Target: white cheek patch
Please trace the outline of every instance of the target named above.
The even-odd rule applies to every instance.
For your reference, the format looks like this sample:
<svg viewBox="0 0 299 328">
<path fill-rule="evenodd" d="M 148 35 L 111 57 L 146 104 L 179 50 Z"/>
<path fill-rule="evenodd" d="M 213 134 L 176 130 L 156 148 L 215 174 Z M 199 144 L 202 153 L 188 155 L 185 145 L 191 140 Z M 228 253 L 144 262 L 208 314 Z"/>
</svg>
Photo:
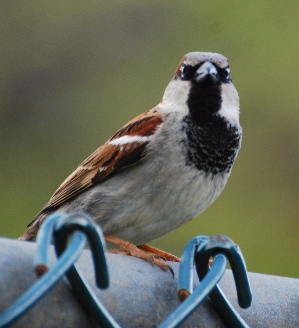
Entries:
<svg viewBox="0 0 299 328">
<path fill-rule="evenodd" d="M 190 90 L 190 81 L 189 81 L 172 80 L 168 85 L 165 91 L 163 98 L 163 102 L 170 103 L 174 103 L 177 105 L 185 105 L 187 101 L 189 92 Z"/>
<path fill-rule="evenodd" d="M 119 145 L 123 145 L 136 142 L 142 143 L 148 141 L 149 139 L 149 137 L 147 136 L 123 136 L 119 138 L 117 138 L 109 142 L 109 144 L 119 146 Z"/>
<path fill-rule="evenodd" d="M 222 87 L 222 101 L 221 108 L 219 112 L 219 114 L 226 118 L 230 123 L 239 125 L 239 97 L 237 92 L 233 85 L 229 84 L 223 84 Z"/>
</svg>

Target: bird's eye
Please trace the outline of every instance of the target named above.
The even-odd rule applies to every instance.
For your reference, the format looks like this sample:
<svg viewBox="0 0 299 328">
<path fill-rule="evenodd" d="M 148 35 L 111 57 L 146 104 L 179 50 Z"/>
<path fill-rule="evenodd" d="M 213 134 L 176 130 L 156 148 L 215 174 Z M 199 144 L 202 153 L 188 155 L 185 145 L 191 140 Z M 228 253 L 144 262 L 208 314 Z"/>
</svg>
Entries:
<svg viewBox="0 0 299 328">
<path fill-rule="evenodd" d="M 227 66 L 224 70 L 224 74 L 227 79 L 230 78 L 230 68 Z"/>
<path fill-rule="evenodd" d="M 183 64 L 182 66 L 181 64 L 180 70 L 182 77 L 183 77 L 186 72 L 187 68 L 185 64 Z"/>
</svg>

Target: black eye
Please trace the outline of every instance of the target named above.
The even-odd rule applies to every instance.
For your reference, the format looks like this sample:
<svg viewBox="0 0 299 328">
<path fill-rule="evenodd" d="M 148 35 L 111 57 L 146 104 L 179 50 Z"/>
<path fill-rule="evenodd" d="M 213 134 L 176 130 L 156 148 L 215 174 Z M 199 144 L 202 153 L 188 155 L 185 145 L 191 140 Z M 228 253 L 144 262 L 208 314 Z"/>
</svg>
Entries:
<svg viewBox="0 0 299 328">
<path fill-rule="evenodd" d="M 182 66 L 180 68 L 181 75 L 183 78 L 186 72 L 187 68 L 185 64 L 182 64 Z"/>
<path fill-rule="evenodd" d="M 230 68 L 227 66 L 228 67 L 224 68 L 224 74 L 227 79 L 230 77 Z"/>
</svg>

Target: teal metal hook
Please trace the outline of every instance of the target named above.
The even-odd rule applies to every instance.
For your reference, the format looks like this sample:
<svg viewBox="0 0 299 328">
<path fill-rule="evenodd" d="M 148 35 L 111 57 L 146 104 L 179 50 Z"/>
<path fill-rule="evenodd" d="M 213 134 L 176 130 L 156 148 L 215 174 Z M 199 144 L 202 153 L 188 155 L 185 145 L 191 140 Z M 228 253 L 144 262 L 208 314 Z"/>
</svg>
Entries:
<svg viewBox="0 0 299 328">
<path fill-rule="evenodd" d="M 210 242 L 200 245 L 197 250 L 195 257 L 195 264 L 198 276 L 201 282 L 209 271 L 209 259 L 217 254 L 225 254 L 229 261 L 233 274 L 236 286 L 239 306 L 243 308 L 247 308 L 251 305 L 252 299 L 252 294 L 247 274 L 246 265 L 240 249 L 232 240 L 225 236 L 221 235 L 210 236 Z M 232 306 L 218 285 L 217 284 L 209 296 L 209 297 L 220 315 L 228 324 L 231 328 L 243 328 L 248 326 Z"/>
<path fill-rule="evenodd" d="M 177 327 L 192 314 L 192 313 L 204 300 L 211 292 L 215 285 L 219 282 L 223 275 L 227 264 L 227 260 L 225 256 L 221 254 L 217 254 L 214 260 L 210 270 L 203 281 L 199 285 L 191 295 L 158 327 L 161 328 L 173 328 Z"/>
<path fill-rule="evenodd" d="M 179 298 L 182 303 L 159 328 L 172 328 L 176 327 L 190 315 L 203 301 L 208 296 L 212 300 L 223 319 L 228 323 L 229 327 L 240 328 L 244 328 L 248 326 L 233 308 L 220 289 L 217 285 L 225 271 L 228 259 L 234 274 L 238 295 L 238 300 L 241 307 L 248 307 L 251 303 L 251 294 L 250 287 L 247 276 L 245 263 L 239 247 L 228 238 L 220 235 L 210 237 L 200 236 L 193 239 L 186 245 L 183 253 L 179 271 L 179 290 L 178 294 Z M 193 271 L 194 261 L 200 281 L 199 285 L 193 293 Z M 210 268 L 210 258 L 213 257 L 213 261 Z"/>
<path fill-rule="evenodd" d="M 109 277 L 107 263 L 105 255 L 106 248 L 103 234 L 100 228 L 85 214 L 67 215 L 69 214 L 57 213 L 49 216 L 45 221 L 41 227 L 37 237 L 37 250 L 35 260 L 37 274 L 40 275 L 49 269 L 49 247 L 54 236 L 54 246 L 59 260 L 67 250 L 75 252 L 77 245 L 69 243 L 69 239 L 72 240 L 74 235 L 79 235 L 83 240 L 83 249 L 88 239 L 95 269 L 95 278 L 97 286 L 102 289 L 109 287 Z M 77 270 L 73 261 L 65 273 L 84 308 L 99 322 L 103 328 L 118 328 L 119 326 L 110 314 L 97 298 L 87 282 Z M 56 270 L 51 270 L 54 276 Z"/>
<path fill-rule="evenodd" d="M 178 284 L 179 288 L 178 295 L 180 302 L 183 302 L 193 291 L 193 273 L 194 261 L 195 255 L 200 244 L 210 241 L 208 236 L 199 236 L 190 240 L 185 247 L 181 259 L 179 270 Z"/>
<path fill-rule="evenodd" d="M 69 246 L 59 259 L 51 269 L 44 273 L 34 284 L 15 300 L 15 302 L 0 315 L 0 327 L 7 327 L 24 314 L 33 306 L 60 280 L 68 269 L 80 256 L 85 246 L 86 240 L 83 234 L 79 233 L 75 233 L 70 241 Z"/>
<path fill-rule="evenodd" d="M 67 244 L 68 239 L 76 230 L 84 231 L 89 241 L 93 255 L 95 266 L 95 271 L 97 284 L 101 285 L 102 278 L 104 282 L 103 285 L 105 289 L 108 285 L 108 273 L 104 251 L 103 235 L 97 225 L 91 220 L 84 215 L 76 215 L 74 216 L 64 217 L 60 219 L 55 227 L 54 234 L 55 249 L 58 256 L 62 255 Z M 104 328 L 121 328 L 98 299 L 86 280 L 84 278 L 77 269 L 74 264 L 67 272 L 66 275 L 82 305 L 91 316 Z"/>
<path fill-rule="evenodd" d="M 109 276 L 107 263 L 105 254 L 106 248 L 105 240 L 102 231 L 97 224 L 95 224 L 93 220 L 84 214 L 77 215 L 65 216 L 58 220 L 55 226 L 54 232 L 55 248 L 58 255 L 59 256 L 67 246 L 68 238 L 74 231 L 82 231 L 87 238 L 89 243 L 93 261 L 95 273 L 95 278 L 97 286 L 102 289 L 108 288 L 109 284 Z"/>
<path fill-rule="evenodd" d="M 230 264 L 234 278 L 236 286 L 238 301 L 239 306 L 244 309 L 249 307 L 252 301 L 252 297 L 251 290 L 248 278 L 246 266 L 244 258 L 240 249 L 238 245 L 234 243 L 231 239 L 226 236 L 222 235 L 214 235 L 209 238 L 209 242 L 202 245 L 198 247 L 197 252 L 195 258 L 196 267 L 198 275 L 200 280 L 202 280 L 209 270 L 209 259 L 217 254 L 221 253 L 226 255 Z"/>
</svg>

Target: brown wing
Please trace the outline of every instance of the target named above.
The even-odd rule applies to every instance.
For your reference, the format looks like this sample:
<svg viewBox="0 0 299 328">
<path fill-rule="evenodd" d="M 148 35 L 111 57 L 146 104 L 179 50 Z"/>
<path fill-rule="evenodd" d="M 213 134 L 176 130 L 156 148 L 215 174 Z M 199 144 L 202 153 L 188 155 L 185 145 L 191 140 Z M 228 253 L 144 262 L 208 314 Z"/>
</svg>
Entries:
<svg viewBox="0 0 299 328">
<path fill-rule="evenodd" d="M 129 166 L 136 164 L 146 155 L 146 146 L 149 141 L 143 141 L 141 137 L 140 140 L 119 145 L 109 143 L 112 141 L 125 136 L 133 137 L 134 136 L 146 137 L 152 135 L 158 126 L 162 121 L 162 117 L 154 109 L 140 115 L 131 121 L 110 138 L 106 143 L 99 148 L 84 161 L 59 187 L 45 206 L 37 215 L 33 221 L 27 227 L 31 227 L 36 220 L 43 220 L 43 214 L 49 213 L 91 186 L 109 178 L 114 173 Z M 20 239 L 27 239 L 25 233 Z"/>
<path fill-rule="evenodd" d="M 53 195 L 50 200 L 41 212 L 48 211 L 56 208 L 80 193 L 84 190 L 101 181 L 109 177 L 114 173 L 119 170 L 136 163 L 145 155 L 145 147 L 148 142 L 138 143 L 136 142 L 132 144 L 122 146 L 117 146 L 106 143 L 102 146 L 77 168 L 61 185 Z"/>
</svg>

